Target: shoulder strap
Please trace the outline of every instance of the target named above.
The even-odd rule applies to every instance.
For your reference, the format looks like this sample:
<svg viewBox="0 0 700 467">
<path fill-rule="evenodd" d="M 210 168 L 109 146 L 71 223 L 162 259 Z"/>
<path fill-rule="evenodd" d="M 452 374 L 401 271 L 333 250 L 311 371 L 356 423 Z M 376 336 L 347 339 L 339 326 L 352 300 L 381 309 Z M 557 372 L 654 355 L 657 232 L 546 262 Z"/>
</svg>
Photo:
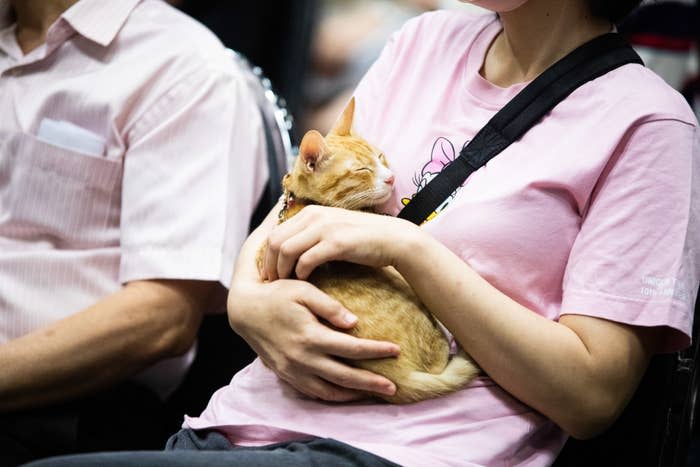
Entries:
<svg viewBox="0 0 700 467">
<path fill-rule="evenodd" d="M 519 93 L 490 120 L 462 150 L 457 158 L 416 194 L 410 202 L 403 208 L 398 217 L 420 224 L 474 172 L 520 137 L 539 121 L 542 117 L 581 85 L 627 63 L 643 64 L 641 59 L 622 37 L 614 33 L 609 33 L 597 37 L 579 47 L 552 65 Z"/>
</svg>

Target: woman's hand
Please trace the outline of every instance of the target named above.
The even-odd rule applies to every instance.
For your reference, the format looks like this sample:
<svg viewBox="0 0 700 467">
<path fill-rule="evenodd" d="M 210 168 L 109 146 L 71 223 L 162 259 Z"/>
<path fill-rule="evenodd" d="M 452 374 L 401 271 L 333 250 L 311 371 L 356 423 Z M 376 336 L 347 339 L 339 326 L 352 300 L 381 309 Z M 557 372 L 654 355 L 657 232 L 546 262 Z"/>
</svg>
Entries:
<svg viewBox="0 0 700 467">
<path fill-rule="evenodd" d="M 424 235 L 418 227 L 407 221 L 393 217 L 335 208 L 316 206 L 308 206 L 292 218 L 272 229 L 264 261 L 263 277 L 271 281 L 291 277 L 293 272 L 299 279 L 306 279 L 316 267 L 330 261 L 346 261 L 376 267 L 396 265 L 407 239 L 412 236 Z"/>
<path fill-rule="evenodd" d="M 336 301 L 307 282 L 295 280 L 281 280 L 265 283 L 240 277 L 234 280 L 229 293 L 228 306 L 229 321 L 233 329 L 247 341 L 265 364 L 281 378 L 299 391 L 311 397 L 338 402 L 355 400 L 366 396 L 365 392 L 371 392 L 392 395 L 397 390 L 391 381 L 374 373 L 347 365 L 337 359 L 365 359 L 395 357 L 399 352 L 398 346 L 392 343 L 362 339 L 334 330 L 318 320 L 325 320 L 338 328 L 350 329 L 358 319 Z"/>
</svg>

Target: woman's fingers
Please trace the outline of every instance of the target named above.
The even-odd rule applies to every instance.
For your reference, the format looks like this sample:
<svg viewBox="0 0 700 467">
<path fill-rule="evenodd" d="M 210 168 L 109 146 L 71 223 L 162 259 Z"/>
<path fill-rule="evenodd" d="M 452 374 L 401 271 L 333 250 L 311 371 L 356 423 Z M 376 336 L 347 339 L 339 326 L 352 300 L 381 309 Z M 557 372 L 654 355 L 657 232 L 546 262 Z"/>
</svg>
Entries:
<svg viewBox="0 0 700 467">
<path fill-rule="evenodd" d="M 294 366 L 302 366 L 301 374 L 312 374 L 343 388 L 392 395 L 396 389 L 394 384 L 388 379 L 365 370 L 353 367 L 329 357 L 337 357 L 355 360 L 384 358 L 392 358 L 398 356 L 400 352 L 399 346 L 393 343 L 359 338 L 329 328 L 324 325 L 313 326 L 313 331 L 308 334 L 304 340 L 309 343 L 313 353 L 323 357 L 296 359 Z M 347 319 L 349 312 L 340 303 L 309 284 L 301 290 L 302 305 L 319 317 L 333 323 L 346 324 L 338 327 L 350 328 Z M 329 399 L 323 396 L 324 400 L 342 400 L 336 397 Z"/>
<path fill-rule="evenodd" d="M 394 218 L 327 207 L 309 206 L 289 220 L 275 227 L 269 237 L 269 243 L 264 263 L 264 276 L 271 280 L 291 277 L 293 270 L 298 278 L 306 279 L 316 267 L 330 261 L 341 260 L 378 267 L 392 264 L 396 253 L 393 248 L 395 242 L 386 240 L 408 232 L 407 228 Z"/>
<path fill-rule="evenodd" d="M 317 336 L 316 348 L 323 353 L 339 357 L 356 360 L 369 359 L 392 358 L 397 357 L 400 352 L 400 347 L 394 343 L 360 338 L 337 331 L 329 330 L 329 332 Z"/>
<path fill-rule="evenodd" d="M 274 227 L 268 238 L 268 243 L 263 264 L 266 278 L 271 281 L 275 280 L 279 278 L 277 271 L 278 259 L 282 245 L 291 237 L 305 230 L 307 224 L 303 222 L 294 222 L 298 216 L 295 216 L 295 218 Z"/>
<path fill-rule="evenodd" d="M 396 388 L 392 381 L 382 376 L 335 359 L 331 357 L 319 345 L 313 345 L 314 349 L 307 353 L 304 359 L 294 358 L 284 370 L 284 379 L 299 388 L 303 388 L 302 392 L 326 400 L 349 400 L 361 395 L 356 392 L 364 393 L 369 392 L 390 395 L 395 394 Z"/>
<path fill-rule="evenodd" d="M 366 370 L 350 366 L 347 364 L 331 359 L 323 359 L 316 369 L 316 374 L 325 380 L 341 388 L 390 395 L 395 394 L 396 388 L 393 382 L 384 377 Z"/>
<path fill-rule="evenodd" d="M 339 302 L 321 291 L 317 288 L 310 284 L 305 282 L 297 282 L 298 288 L 298 292 L 297 301 L 318 317 L 341 329 L 348 329 L 353 327 L 357 321 L 357 317 L 348 310 Z"/>
<path fill-rule="evenodd" d="M 342 251 L 337 244 L 328 241 L 324 241 L 309 245 L 298 253 L 298 257 L 294 268 L 296 277 L 305 281 L 311 274 L 315 268 L 330 261 L 341 260 Z"/>
<path fill-rule="evenodd" d="M 319 377 L 311 375 L 305 377 L 297 378 L 286 382 L 300 392 L 310 397 L 326 401 L 337 402 L 348 402 L 357 400 L 367 397 L 363 392 L 351 389 L 344 388 L 331 383 Z"/>
<path fill-rule="evenodd" d="M 270 280 L 290 277 L 299 256 L 321 240 L 328 225 L 337 224 L 342 216 L 347 216 L 348 212 L 334 208 L 310 206 L 305 208 L 298 214 L 284 223 L 278 225 L 270 232 L 268 247 L 265 260 L 265 275 Z"/>
<path fill-rule="evenodd" d="M 392 357 L 398 355 L 399 348 L 395 344 L 358 338 L 330 328 L 320 320 L 331 322 L 337 328 L 351 328 L 357 320 L 338 302 L 307 282 L 295 280 L 280 280 L 272 283 L 240 282 L 231 290 L 238 299 L 229 301 L 229 316 L 233 327 L 247 341 L 265 363 L 284 380 L 304 394 L 324 400 L 342 402 L 366 397 L 366 393 L 392 394 L 395 390 L 393 383 L 384 377 L 351 366 L 337 359 L 367 359 Z"/>
<path fill-rule="evenodd" d="M 279 247 L 277 254 L 277 259 L 276 270 L 278 278 L 282 279 L 291 277 L 300 255 L 306 251 L 313 248 L 317 244 L 320 239 L 319 232 L 313 227 L 302 230 L 287 238 Z"/>
</svg>

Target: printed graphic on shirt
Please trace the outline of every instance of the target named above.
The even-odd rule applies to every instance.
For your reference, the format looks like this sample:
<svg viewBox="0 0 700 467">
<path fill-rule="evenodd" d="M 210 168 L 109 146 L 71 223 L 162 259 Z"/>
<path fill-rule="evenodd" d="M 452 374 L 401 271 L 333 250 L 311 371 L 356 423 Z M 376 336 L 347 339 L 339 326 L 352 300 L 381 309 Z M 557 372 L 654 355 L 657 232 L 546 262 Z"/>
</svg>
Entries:
<svg viewBox="0 0 700 467">
<path fill-rule="evenodd" d="M 454 145 L 445 137 L 439 137 L 434 143 L 431 150 L 430 160 L 424 165 L 420 171 L 414 174 L 413 181 L 416 188 L 415 192 L 409 197 L 402 198 L 402 203 L 405 207 L 417 193 L 423 188 L 448 165 L 454 161 L 457 156 Z M 432 220 L 454 199 L 459 189 L 458 188 L 439 206 L 428 216 L 425 222 Z M 467 145 L 469 141 L 464 143 L 463 147 Z"/>
<path fill-rule="evenodd" d="M 649 297 L 672 297 L 673 299 L 688 301 L 688 291 L 684 283 L 680 280 L 674 277 L 667 277 L 645 276 L 642 279 L 642 285 L 640 293 L 644 296 Z"/>
</svg>

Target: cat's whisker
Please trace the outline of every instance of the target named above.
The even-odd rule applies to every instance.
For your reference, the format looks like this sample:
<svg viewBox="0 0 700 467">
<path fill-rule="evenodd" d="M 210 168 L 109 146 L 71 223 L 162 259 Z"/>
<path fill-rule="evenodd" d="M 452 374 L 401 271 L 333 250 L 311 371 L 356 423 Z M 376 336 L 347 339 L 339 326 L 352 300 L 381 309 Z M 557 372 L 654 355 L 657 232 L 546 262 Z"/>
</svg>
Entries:
<svg viewBox="0 0 700 467">
<path fill-rule="evenodd" d="M 357 193 L 353 193 L 340 202 L 334 203 L 334 207 L 341 207 L 347 209 L 368 208 L 376 205 L 377 200 L 384 190 L 380 188 L 374 188 L 372 189 Z"/>
<path fill-rule="evenodd" d="M 332 206 L 337 207 L 348 209 L 352 209 L 359 204 L 356 202 L 363 200 L 366 196 L 365 192 L 358 193 L 354 193 L 345 197 L 344 199 L 332 202 Z"/>
</svg>

